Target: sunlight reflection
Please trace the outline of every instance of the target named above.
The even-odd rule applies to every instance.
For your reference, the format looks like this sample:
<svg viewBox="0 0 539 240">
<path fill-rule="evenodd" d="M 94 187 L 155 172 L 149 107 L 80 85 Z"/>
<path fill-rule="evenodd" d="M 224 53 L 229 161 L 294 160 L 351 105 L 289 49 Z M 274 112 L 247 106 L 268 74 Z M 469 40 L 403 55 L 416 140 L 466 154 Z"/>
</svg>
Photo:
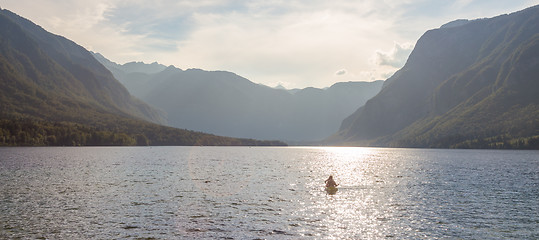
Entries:
<svg viewBox="0 0 539 240">
<path fill-rule="evenodd" d="M 346 147 L 322 147 L 318 149 L 324 150 L 325 155 L 322 159 L 324 163 L 320 163 L 323 165 L 327 175 L 333 175 L 336 180 L 340 184 L 340 188 L 351 188 L 363 186 L 368 184 L 367 180 L 364 175 L 369 171 L 369 167 L 372 156 L 376 153 L 376 149 L 370 148 Z"/>
<path fill-rule="evenodd" d="M 321 213 L 323 215 L 321 224 L 326 228 L 329 236 L 333 236 L 338 239 L 347 238 L 368 237 L 375 237 L 377 230 L 383 222 L 384 217 L 384 213 L 373 209 L 378 209 L 377 205 L 384 201 L 376 190 L 382 182 L 377 179 L 380 171 L 385 167 L 379 159 L 384 158 L 378 149 L 372 148 L 344 147 L 322 147 L 314 149 L 319 150 L 317 159 L 311 162 L 313 168 L 318 170 L 319 178 L 326 178 L 331 174 L 339 185 L 338 192 L 334 195 L 320 195 L 317 197 L 323 197 L 315 201 L 310 211 Z M 358 232 L 352 233 L 349 229 L 358 229 L 359 225 L 361 230 L 362 234 L 358 236 Z M 321 184 L 318 181 L 324 181 L 317 179 L 317 184 Z"/>
</svg>

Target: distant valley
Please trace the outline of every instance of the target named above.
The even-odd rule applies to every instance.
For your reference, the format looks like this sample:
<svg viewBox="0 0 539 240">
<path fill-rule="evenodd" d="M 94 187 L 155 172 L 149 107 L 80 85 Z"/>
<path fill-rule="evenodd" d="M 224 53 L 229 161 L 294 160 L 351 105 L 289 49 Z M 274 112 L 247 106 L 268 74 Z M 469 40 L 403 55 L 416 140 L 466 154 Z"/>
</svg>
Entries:
<svg viewBox="0 0 539 240">
<path fill-rule="evenodd" d="M 291 91 L 273 88 L 254 83 L 233 73 L 224 71 L 206 71 L 198 69 L 182 70 L 173 66 L 168 67 L 156 63 L 150 64 L 132 62 L 121 65 L 110 61 L 96 52 L 94 56 L 113 73 L 116 78 L 135 96 L 166 113 L 169 126 L 234 137 L 264 139 L 271 139 L 296 142 L 319 141 L 331 135 L 337 131 L 342 120 L 352 113 L 380 91 L 384 81 L 366 82 L 342 82 L 325 89 L 310 88 L 298 89 Z"/>
</svg>

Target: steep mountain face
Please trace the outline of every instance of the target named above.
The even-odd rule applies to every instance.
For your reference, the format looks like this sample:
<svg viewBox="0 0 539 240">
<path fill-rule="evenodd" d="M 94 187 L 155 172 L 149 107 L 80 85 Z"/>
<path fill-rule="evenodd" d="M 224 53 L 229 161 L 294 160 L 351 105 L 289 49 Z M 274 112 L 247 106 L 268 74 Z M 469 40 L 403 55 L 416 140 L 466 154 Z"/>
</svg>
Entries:
<svg viewBox="0 0 539 240">
<path fill-rule="evenodd" d="M 285 145 L 281 142 L 223 137 L 158 125 L 148 121 L 159 122 L 163 121 L 159 113 L 145 103 L 132 97 L 121 83 L 85 49 L 71 41 L 64 38 L 47 32 L 40 27 L 24 19 L 9 11 L 0 9 L 0 146 L 60 146 L 71 145 L 75 146 L 100 145 Z"/>
<path fill-rule="evenodd" d="M 417 147 L 521 147 L 536 144 L 539 132 L 539 5 L 522 11 L 489 19 L 466 21 L 460 20 L 443 26 L 442 28 L 428 31 L 419 39 L 405 66 L 388 79 L 380 93 L 342 122 L 339 133 L 332 140 L 351 143 L 369 145 Z"/>
<path fill-rule="evenodd" d="M 254 83 L 233 73 L 221 71 L 205 71 L 197 69 L 182 70 L 171 66 L 158 73 L 148 73 L 143 66 L 139 71 L 129 70 L 120 65 L 101 58 L 96 53 L 96 58 L 109 68 L 133 95 L 166 112 L 168 122 L 171 126 L 229 136 L 262 139 L 275 139 L 293 141 L 307 141 L 323 139 L 338 130 L 340 122 L 380 90 L 383 82 L 358 82 L 338 83 L 327 89 L 308 88 L 292 91 L 272 88 Z"/>
<path fill-rule="evenodd" d="M 31 22 L 7 10 L 0 10 L 0 78 L 3 115 L 26 115 L 55 120 L 75 120 L 85 121 L 87 116 L 75 114 L 81 109 L 87 109 L 93 112 L 105 112 L 157 122 L 164 122 L 158 111 L 131 96 L 127 90 L 120 84 L 106 68 L 102 65 L 84 48 L 67 39 L 50 33 Z"/>
</svg>

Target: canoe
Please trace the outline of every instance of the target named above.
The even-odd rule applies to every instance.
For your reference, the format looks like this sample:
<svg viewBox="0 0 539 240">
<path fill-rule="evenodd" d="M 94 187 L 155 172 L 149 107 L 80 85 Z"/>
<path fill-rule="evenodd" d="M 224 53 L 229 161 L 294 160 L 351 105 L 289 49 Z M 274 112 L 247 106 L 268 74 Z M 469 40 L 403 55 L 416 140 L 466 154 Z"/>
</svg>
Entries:
<svg viewBox="0 0 539 240">
<path fill-rule="evenodd" d="M 325 189 L 327 193 L 331 195 L 336 194 L 336 193 L 338 190 L 338 188 L 336 187 L 326 187 Z"/>
</svg>

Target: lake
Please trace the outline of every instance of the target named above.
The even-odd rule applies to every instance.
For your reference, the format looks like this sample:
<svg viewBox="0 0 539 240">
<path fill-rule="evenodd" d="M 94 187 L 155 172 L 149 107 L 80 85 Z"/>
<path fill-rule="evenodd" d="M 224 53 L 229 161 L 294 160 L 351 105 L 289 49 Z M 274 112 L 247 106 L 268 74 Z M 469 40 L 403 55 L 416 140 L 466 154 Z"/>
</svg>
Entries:
<svg viewBox="0 0 539 240">
<path fill-rule="evenodd" d="M 0 148 L 0 238 L 83 239 L 390 239 L 410 238 L 414 239 L 463 238 L 488 239 L 539 239 L 539 151 L 463 150 L 315 147 L 36 147 L 32 148 Z M 328 194 L 324 188 L 324 180 L 333 175 L 340 188 L 335 194 Z"/>
</svg>

